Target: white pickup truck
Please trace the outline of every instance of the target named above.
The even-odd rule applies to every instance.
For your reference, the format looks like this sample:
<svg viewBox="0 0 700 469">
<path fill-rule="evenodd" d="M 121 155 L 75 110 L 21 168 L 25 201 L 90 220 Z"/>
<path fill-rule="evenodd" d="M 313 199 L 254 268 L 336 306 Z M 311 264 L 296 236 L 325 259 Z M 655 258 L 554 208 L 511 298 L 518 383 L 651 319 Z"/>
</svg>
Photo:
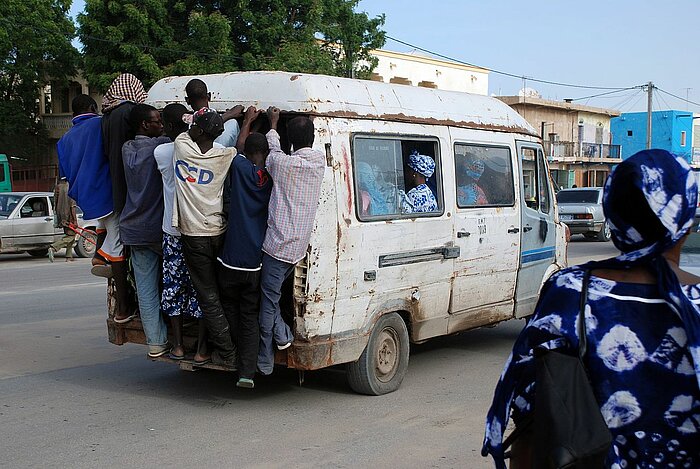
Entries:
<svg viewBox="0 0 700 469">
<path fill-rule="evenodd" d="M 11 253 L 26 252 L 35 257 L 41 257 L 46 256 L 50 245 L 64 235 L 63 228 L 54 227 L 54 220 L 53 193 L 45 192 L 5 192 L 0 194 L 0 253 Z M 80 237 L 75 247 L 76 254 L 81 257 L 89 257 L 93 254 L 95 245 L 84 237 Z M 94 240 L 95 220 L 83 220 L 82 212 L 78 209 L 78 225 L 88 230 L 84 234 Z"/>
</svg>

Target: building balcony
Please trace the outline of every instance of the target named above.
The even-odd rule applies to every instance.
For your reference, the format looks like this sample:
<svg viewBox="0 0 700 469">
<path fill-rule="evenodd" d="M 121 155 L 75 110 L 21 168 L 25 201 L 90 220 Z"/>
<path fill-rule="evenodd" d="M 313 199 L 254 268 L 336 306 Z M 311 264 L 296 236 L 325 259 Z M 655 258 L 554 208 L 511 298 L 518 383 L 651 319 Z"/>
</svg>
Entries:
<svg viewBox="0 0 700 469">
<path fill-rule="evenodd" d="M 564 162 L 592 162 L 615 163 L 621 162 L 621 145 L 602 144 L 586 142 L 550 141 L 545 139 L 544 144 L 545 152 L 548 156 L 550 160 Z"/>
<path fill-rule="evenodd" d="M 72 124 L 72 114 L 68 113 L 62 113 L 60 114 L 42 114 L 41 118 L 48 132 L 50 138 L 55 139 L 61 138 L 70 128 Z"/>
</svg>

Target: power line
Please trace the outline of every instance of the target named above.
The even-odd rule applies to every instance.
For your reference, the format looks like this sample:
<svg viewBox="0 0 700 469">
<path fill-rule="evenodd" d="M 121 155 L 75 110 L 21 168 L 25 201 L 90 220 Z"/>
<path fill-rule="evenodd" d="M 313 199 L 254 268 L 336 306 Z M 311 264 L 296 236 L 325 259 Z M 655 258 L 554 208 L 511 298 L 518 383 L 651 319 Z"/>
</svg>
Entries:
<svg viewBox="0 0 700 469">
<path fill-rule="evenodd" d="M 572 99 L 572 101 L 586 100 L 587 99 L 595 98 L 612 94 L 630 90 L 635 89 L 642 89 L 644 85 L 636 85 L 638 86 L 634 86 L 616 90 L 606 92 L 592 95 L 579 98 Z"/>
<path fill-rule="evenodd" d="M 700 107 L 700 103 L 695 102 L 690 100 L 676 95 L 657 87 L 655 87 L 657 90 L 670 96 L 687 103 Z"/>
<path fill-rule="evenodd" d="M 477 65 L 423 48 L 421 47 L 393 37 L 385 34 L 386 38 L 398 43 L 402 44 L 417 50 L 451 61 L 465 65 L 489 70 L 490 72 L 514 78 L 526 80 L 540 83 L 574 88 L 598 90 L 624 90 L 634 88 L 630 87 L 625 88 L 621 87 L 605 87 L 585 85 L 566 83 L 540 79 L 515 74 Z"/>
</svg>

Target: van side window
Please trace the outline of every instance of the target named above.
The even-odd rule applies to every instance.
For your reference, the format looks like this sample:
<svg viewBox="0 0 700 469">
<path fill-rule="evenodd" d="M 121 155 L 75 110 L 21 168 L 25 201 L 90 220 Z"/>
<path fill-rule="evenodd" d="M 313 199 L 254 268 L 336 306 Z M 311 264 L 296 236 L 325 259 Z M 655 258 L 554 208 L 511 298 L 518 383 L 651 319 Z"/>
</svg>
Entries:
<svg viewBox="0 0 700 469">
<path fill-rule="evenodd" d="M 521 158 L 523 178 L 523 183 L 524 197 L 526 205 L 530 209 L 544 213 L 550 213 L 550 200 L 549 179 L 547 175 L 547 169 L 542 151 L 534 148 L 524 147 L 521 150 Z"/>
<path fill-rule="evenodd" d="M 440 215 L 443 211 L 440 169 L 437 141 L 384 137 L 380 138 L 356 136 L 353 141 L 353 165 L 355 185 L 355 200 L 358 217 L 362 221 L 393 218 Z"/>
<path fill-rule="evenodd" d="M 455 162 L 457 205 L 461 208 L 480 206 L 512 206 L 515 200 L 512 165 L 510 149 L 506 147 L 496 147 L 490 146 L 461 144 L 457 143 L 454 148 Z"/>
</svg>

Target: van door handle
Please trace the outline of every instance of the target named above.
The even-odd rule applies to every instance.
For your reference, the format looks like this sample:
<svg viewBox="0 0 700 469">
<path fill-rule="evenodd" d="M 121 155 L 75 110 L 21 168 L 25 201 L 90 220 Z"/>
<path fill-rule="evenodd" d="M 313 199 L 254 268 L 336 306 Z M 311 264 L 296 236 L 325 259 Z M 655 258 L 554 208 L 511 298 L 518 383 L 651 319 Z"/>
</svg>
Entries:
<svg viewBox="0 0 700 469">
<path fill-rule="evenodd" d="M 508 233 L 518 233 L 520 231 L 519 228 L 517 228 L 513 227 L 513 228 L 508 229 Z"/>
<path fill-rule="evenodd" d="M 527 225 L 523 227 L 523 232 L 528 232 L 532 230 L 533 228 L 531 226 Z"/>
<path fill-rule="evenodd" d="M 460 238 L 468 237 L 472 234 L 471 233 L 465 230 L 461 230 L 457 232 L 457 237 Z"/>
</svg>

